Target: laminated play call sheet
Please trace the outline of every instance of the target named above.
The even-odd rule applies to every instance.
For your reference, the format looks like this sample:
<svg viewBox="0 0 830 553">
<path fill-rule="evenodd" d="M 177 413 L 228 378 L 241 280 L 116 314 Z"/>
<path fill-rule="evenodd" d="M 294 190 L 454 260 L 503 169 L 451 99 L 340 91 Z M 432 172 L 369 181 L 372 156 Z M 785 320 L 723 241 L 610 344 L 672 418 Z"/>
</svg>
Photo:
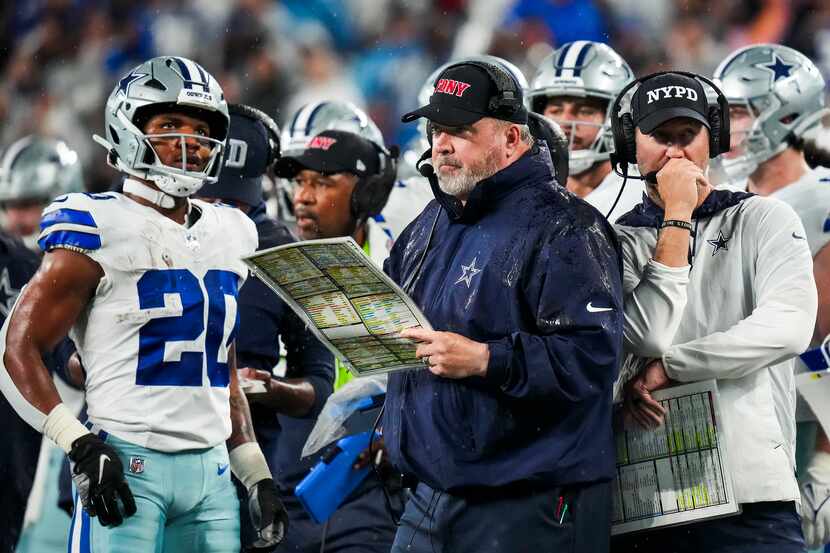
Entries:
<svg viewBox="0 0 830 553">
<path fill-rule="evenodd" d="M 425 367 L 415 355 L 416 344 L 397 335 L 404 328 L 420 326 L 431 329 L 429 323 L 411 299 L 369 259 L 351 237 L 298 242 L 260 251 L 244 260 L 254 274 L 269 286 L 307 323 L 318 338 L 358 376 L 414 368 Z"/>
<path fill-rule="evenodd" d="M 710 380 L 666 389 L 654 393 L 654 397 L 667 411 L 664 424 L 655 430 L 643 430 L 638 426 L 617 431 L 615 436 L 617 453 L 616 477 L 613 484 L 613 535 L 640 530 L 690 522 L 737 513 L 740 507 L 735 500 L 727 462 L 727 453 L 722 434 L 723 429 L 719 412 L 716 380 Z"/>
</svg>

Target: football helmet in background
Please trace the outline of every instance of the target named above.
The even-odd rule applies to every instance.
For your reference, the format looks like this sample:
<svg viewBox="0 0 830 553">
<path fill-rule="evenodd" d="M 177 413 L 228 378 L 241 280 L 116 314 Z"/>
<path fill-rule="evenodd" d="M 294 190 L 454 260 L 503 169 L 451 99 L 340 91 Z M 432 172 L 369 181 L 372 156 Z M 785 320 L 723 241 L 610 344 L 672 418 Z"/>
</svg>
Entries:
<svg viewBox="0 0 830 553">
<path fill-rule="evenodd" d="M 717 163 L 730 180 L 745 178 L 754 172 L 758 165 L 768 160 L 788 147 L 792 139 L 802 138 L 806 132 L 818 124 L 823 116 L 830 112 L 825 106 L 825 82 L 819 70 L 811 60 L 796 50 L 782 45 L 772 44 L 762 44 L 742 48 L 734 52 L 721 62 L 714 74 L 714 79 L 728 99 L 730 107 L 739 106 L 745 107 L 753 120 L 751 127 L 740 138 L 740 153 L 732 156 L 719 156 Z"/>
<path fill-rule="evenodd" d="M 58 196 L 72 192 L 82 192 L 84 188 L 83 174 L 77 153 L 63 141 L 34 135 L 30 135 L 16 141 L 7 148 L 0 163 L 0 204 L 22 201 L 42 202 L 44 206 Z"/>
<path fill-rule="evenodd" d="M 566 96 L 594 98 L 604 101 L 606 105 L 604 122 L 600 124 L 574 121 L 573 125 L 587 125 L 599 128 L 596 137 L 588 148 L 573 150 L 574 133 L 570 133 L 570 174 L 579 174 L 591 168 L 594 164 L 608 160 L 613 150 L 613 139 L 611 129 L 611 108 L 614 100 L 620 91 L 634 79 L 634 73 L 622 57 L 606 44 L 592 41 L 575 41 L 561 46 L 543 60 L 525 95 L 528 108 L 534 112 L 543 114 L 550 98 L 556 96 Z"/>
</svg>

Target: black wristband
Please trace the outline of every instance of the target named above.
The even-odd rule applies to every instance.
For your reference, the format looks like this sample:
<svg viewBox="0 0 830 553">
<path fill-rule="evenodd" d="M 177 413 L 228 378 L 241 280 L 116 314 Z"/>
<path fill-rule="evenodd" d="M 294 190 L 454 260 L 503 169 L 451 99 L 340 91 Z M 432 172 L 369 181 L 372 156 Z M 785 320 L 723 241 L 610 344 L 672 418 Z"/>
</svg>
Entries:
<svg viewBox="0 0 830 553">
<path fill-rule="evenodd" d="M 660 228 L 662 229 L 668 227 L 675 227 L 685 229 L 691 233 L 693 229 L 691 223 L 686 221 L 670 219 L 662 222 Z"/>
</svg>

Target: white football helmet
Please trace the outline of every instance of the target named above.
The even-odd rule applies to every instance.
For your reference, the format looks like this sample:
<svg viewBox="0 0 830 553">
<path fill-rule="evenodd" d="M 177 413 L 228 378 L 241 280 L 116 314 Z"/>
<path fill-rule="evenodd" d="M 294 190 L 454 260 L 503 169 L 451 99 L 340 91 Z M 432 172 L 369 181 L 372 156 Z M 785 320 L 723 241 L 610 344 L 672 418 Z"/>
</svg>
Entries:
<svg viewBox="0 0 830 553">
<path fill-rule="evenodd" d="M 714 79 L 728 99 L 730 106 L 744 106 L 753 119 L 752 128 L 740 139 L 744 151 L 731 159 L 721 156 L 716 161 L 730 180 L 737 180 L 749 176 L 761 164 L 787 148 L 792 138 L 799 138 L 819 123 L 821 118 L 830 111 L 825 106 L 825 82 L 819 70 L 811 60 L 794 49 L 779 44 L 762 44 L 742 48 L 732 53 L 719 65 L 714 74 Z"/>
<path fill-rule="evenodd" d="M 386 152 L 386 147 L 381 131 L 365 112 L 350 102 L 340 101 L 323 101 L 306 104 L 299 109 L 289 119 L 290 123 L 283 127 L 281 142 L 282 155 L 290 157 L 302 153 L 311 139 L 318 134 L 326 130 L 339 130 L 354 133 L 374 143 L 382 151 Z"/>
<path fill-rule="evenodd" d="M 84 188 L 82 169 L 76 152 L 63 141 L 34 135 L 30 135 L 16 141 L 7 148 L 0 164 L 0 203 L 31 200 L 40 201 L 45 205 L 58 196 L 72 192 L 82 192 Z"/>
<path fill-rule="evenodd" d="M 575 175 L 590 169 L 596 163 L 608 160 L 613 150 L 613 138 L 611 130 L 611 109 L 614 100 L 621 90 L 634 79 L 634 73 L 622 57 L 606 44 L 592 41 L 576 41 L 562 45 L 543 60 L 525 96 L 529 110 L 543 114 L 549 98 L 555 96 L 567 96 L 597 98 L 606 102 L 606 115 L 602 124 L 575 121 L 573 125 L 584 125 L 598 127 L 599 131 L 590 148 L 573 150 L 574 133 L 571 133 L 570 156 L 570 174 Z"/>
<path fill-rule="evenodd" d="M 118 170 L 136 177 L 153 181 L 163 193 L 178 197 L 186 197 L 194 193 L 207 181 L 213 182 L 218 178 L 229 125 L 228 107 L 221 88 L 215 79 L 200 65 L 184 57 L 164 56 L 151 59 L 134 68 L 119 81 L 110 95 L 105 110 L 105 139 L 96 135 L 92 138 L 108 149 L 108 163 Z M 166 112 L 179 112 L 204 120 L 210 127 L 210 137 L 183 133 L 145 134 L 142 127 L 152 116 Z M 163 164 L 153 148 L 152 141 L 160 139 L 178 139 L 182 150 L 181 165 L 172 166 Z M 196 139 L 211 150 L 201 170 L 188 169 L 186 140 Z"/>
</svg>

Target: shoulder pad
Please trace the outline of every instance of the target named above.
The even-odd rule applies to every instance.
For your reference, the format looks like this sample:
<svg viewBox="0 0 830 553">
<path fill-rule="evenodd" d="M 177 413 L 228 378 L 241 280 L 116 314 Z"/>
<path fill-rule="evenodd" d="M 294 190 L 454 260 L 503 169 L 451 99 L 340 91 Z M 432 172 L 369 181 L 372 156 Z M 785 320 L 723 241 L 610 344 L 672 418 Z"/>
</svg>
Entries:
<svg viewBox="0 0 830 553">
<path fill-rule="evenodd" d="M 96 250 L 101 248 L 101 234 L 94 216 L 98 203 L 105 200 L 111 200 L 117 197 L 113 194 L 99 194 L 73 193 L 58 197 L 48 206 L 44 210 L 40 225 L 41 232 L 38 241 L 39 246 L 43 252 L 47 252 L 57 248 L 64 248 L 84 252 Z"/>
</svg>

